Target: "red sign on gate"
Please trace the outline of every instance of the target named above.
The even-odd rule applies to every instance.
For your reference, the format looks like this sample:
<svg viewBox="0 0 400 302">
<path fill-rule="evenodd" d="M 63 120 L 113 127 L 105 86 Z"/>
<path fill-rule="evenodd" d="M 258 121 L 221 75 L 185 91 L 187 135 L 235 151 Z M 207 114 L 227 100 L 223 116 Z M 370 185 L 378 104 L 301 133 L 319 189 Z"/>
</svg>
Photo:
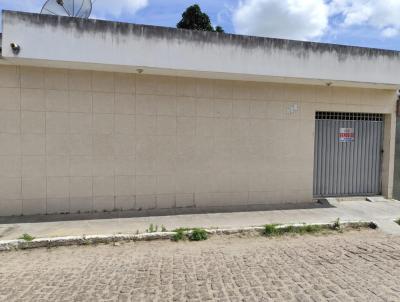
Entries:
<svg viewBox="0 0 400 302">
<path fill-rule="evenodd" d="M 354 128 L 340 128 L 339 133 L 339 142 L 354 142 Z"/>
</svg>

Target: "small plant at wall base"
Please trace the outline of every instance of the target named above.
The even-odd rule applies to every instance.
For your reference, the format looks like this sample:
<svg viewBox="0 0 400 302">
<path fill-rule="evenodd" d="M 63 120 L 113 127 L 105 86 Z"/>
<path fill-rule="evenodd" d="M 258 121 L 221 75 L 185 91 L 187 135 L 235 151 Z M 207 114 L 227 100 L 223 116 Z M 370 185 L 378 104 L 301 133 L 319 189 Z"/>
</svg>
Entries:
<svg viewBox="0 0 400 302">
<path fill-rule="evenodd" d="M 28 241 L 32 241 L 36 238 L 34 237 L 29 234 L 26 233 L 24 234 L 19 238 L 17 239 Z"/>
<path fill-rule="evenodd" d="M 396 222 L 396 223 L 400 225 L 400 218 L 394 222 Z"/>
</svg>

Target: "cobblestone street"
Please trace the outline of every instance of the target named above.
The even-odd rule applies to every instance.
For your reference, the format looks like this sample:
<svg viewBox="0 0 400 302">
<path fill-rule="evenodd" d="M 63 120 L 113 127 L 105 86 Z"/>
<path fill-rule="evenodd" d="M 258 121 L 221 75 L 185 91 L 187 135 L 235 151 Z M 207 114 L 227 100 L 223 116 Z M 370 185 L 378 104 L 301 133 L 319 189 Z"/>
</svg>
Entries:
<svg viewBox="0 0 400 302">
<path fill-rule="evenodd" d="M 209 301 L 390 301 L 400 301 L 400 237 L 388 237 L 377 231 L 353 232 L 324 236 L 286 237 L 275 239 L 249 236 L 242 238 L 236 236 L 214 237 L 208 241 L 197 243 L 176 243 L 164 241 L 153 242 L 127 243 L 116 246 L 109 245 L 60 248 L 0 253 L 0 301 Z"/>
</svg>

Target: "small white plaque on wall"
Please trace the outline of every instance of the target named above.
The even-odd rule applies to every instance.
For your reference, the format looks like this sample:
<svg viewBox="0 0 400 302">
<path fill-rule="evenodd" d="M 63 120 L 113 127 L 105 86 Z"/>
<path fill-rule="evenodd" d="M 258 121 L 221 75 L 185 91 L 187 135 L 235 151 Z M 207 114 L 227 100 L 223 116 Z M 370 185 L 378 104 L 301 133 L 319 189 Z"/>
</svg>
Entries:
<svg viewBox="0 0 400 302">
<path fill-rule="evenodd" d="M 287 108 L 287 114 L 292 115 L 296 114 L 297 113 L 300 111 L 300 107 L 299 104 L 295 103 L 290 104 Z"/>
</svg>

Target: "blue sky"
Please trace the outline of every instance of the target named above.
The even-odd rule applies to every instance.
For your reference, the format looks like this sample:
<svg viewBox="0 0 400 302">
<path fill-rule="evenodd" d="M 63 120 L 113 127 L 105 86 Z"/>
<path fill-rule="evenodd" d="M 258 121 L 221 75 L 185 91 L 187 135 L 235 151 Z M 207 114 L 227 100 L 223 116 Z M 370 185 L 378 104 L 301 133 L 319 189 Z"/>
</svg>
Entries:
<svg viewBox="0 0 400 302">
<path fill-rule="evenodd" d="M 209 14 L 214 25 L 222 25 L 226 32 L 233 33 L 334 43 L 400 50 L 400 0 L 196 0 L 95 0 L 92 17 L 96 18 L 174 27 L 179 20 L 186 7 L 195 3 L 199 4 L 203 10 Z M 0 9 L 22 10 L 34 12 L 39 12 L 44 0 L 0 0 Z"/>
</svg>

